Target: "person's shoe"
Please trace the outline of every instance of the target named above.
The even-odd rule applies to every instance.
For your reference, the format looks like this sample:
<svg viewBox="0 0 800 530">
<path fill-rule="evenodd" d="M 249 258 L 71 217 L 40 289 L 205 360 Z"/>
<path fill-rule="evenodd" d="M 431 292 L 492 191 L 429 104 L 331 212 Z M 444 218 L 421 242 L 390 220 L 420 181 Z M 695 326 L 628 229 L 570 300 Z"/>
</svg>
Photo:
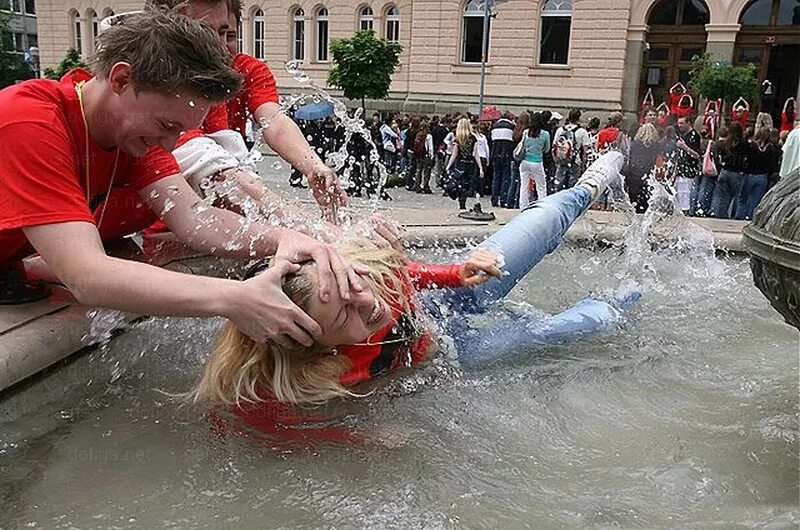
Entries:
<svg viewBox="0 0 800 530">
<path fill-rule="evenodd" d="M 386 191 L 382 191 L 380 195 L 380 198 L 381 200 L 392 201 L 393 199 Z"/>
<path fill-rule="evenodd" d="M 307 186 L 302 183 L 302 181 L 290 181 L 290 186 L 296 188 L 303 189 L 307 189 Z"/>
<path fill-rule="evenodd" d="M 593 163 L 589 166 L 577 182 L 576 187 L 580 186 L 590 191 L 592 198 L 592 202 L 596 201 L 608 188 L 610 190 L 612 200 L 624 200 L 625 196 L 622 179 L 620 172 L 624 163 L 624 158 L 622 154 L 613 150 L 601 156 Z"/>
<path fill-rule="evenodd" d="M 488 221 L 495 220 L 495 214 L 492 212 L 483 212 L 482 207 L 480 203 L 476 203 L 470 211 L 463 212 L 459 213 L 459 217 L 470 220 L 481 221 Z"/>
<path fill-rule="evenodd" d="M 433 191 L 429 188 L 425 188 L 420 192 L 427 195 L 429 195 L 433 194 Z"/>
</svg>

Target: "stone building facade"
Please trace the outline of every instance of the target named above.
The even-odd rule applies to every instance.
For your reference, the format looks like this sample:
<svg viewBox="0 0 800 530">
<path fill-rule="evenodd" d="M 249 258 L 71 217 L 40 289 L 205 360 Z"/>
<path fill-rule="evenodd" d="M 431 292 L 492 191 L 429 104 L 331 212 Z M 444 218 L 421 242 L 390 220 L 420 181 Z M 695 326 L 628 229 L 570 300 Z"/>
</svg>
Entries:
<svg viewBox="0 0 800 530">
<path fill-rule="evenodd" d="M 761 80 L 774 76 L 781 96 L 798 95 L 798 57 L 800 53 L 800 0 L 498 0 L 491 5 L 485 84 L 486 103 L 512 109 L 543 108 L 567 109 L 574 106 L 595 111 L 635 110 L 649 87 L 660 99 L 672 83 L 686 79 L 692 55 L 707 52 L 719 59 L 736 63 L 752 62 L 758 65 Z M 298 87 L 282 67 L 288 60 L 301 58 L 305 72 L 322 85 L 331 66 L 328 45 L 331 39 L 350 36 L 358 29 L 371 28 L 380 36 L 398 40 L 404 47 L 388 101 L 369 106 L 428 112 L 475 109 L 478 101 L 483 16 L 480 0 L 245 0 L 240 36 L 242 51 L 268 61 L 277 77 L 279 88 L 286 93 Z M 89 56 L 98 20 L 108 14 L 140 9 L 142 2 L 133 0 L 38 0 L 39 40 L 43 67 L 57 63 L 69 47 L 79 45 L 84 56 Z M 794 67 L 782 58 L 792 56 Z"/>
</svg>

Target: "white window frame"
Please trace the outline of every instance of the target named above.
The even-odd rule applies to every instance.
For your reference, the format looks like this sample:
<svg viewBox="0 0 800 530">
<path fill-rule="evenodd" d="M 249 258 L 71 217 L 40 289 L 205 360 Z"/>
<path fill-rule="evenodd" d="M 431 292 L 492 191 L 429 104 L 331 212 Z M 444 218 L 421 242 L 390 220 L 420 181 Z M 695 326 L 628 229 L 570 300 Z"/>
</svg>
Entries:
<svg viewBox="0 0 800 530">
<path fill-rule="evenodd" d="M 318 9 L 315 16 L 315 61 L 321 63 L 328 62 L 329 52 L 329 12 L 327 8 L 323 6 Z"/>
<path fill-rule="evenodd" d="M 90 25 L 89 27 L 91 31 L 91 40 L 93 49 L 96 45 L 96 41 L 99 34 L 99 26 L 100 18 L 95 10 L 90 8 L 87 12 L 87 19 Z"/>
<path fill-rule="evenodd" d="M 72 47 L 78 51 L 78 54 L 82 56 L 83 55 L 82 28 L 82 21 L 79 13 L 73 10 L 70 15 L 70 22 L 72 30 Z"/>
<path fill-rule="evenodd" d="M 360 9 L 359 16 L 359 30 L 374 30 L 374 12 L 370 6 L 365 6 Z"/>
<path fill-rule="evenodd" d="M 573 30 L 572 17 L 573 19 L 573 0 L 545 0 L 542 5 L 540 12 L 539 27 L 539 34 L 537 50 L 537 65 L 548 67 L 568 67 L 570 59 Z M 570 32 L 567 46 L 566 63 L 546 63 L 542 62 L 542 54 L 544 19 L 549 17 L 556 18 L 569 18 L 570 26 Z"/>
<path fill-rule="evenodd" d="M 302 62 L 305 57 L 305 14 L 303 9 L 298 7 L 295 10 L 292 16 L 292 30 L 291 59 Z"/>
<path fill-rule="evenodd" d="M 461 25 L 460 53 L 459 55 L 461 64 L 481 64 L 480 58 L 476 61 L 467 61 L 465 56 L 466 52 L 466 44 L 467 40 L 466 29 L 466 18 L 478 18 L 483 19 L 483 8 L 480 0 L 469 0 L 464 5 L 462 10 Z M 488 64 L 489 58 L 489 40 L 487 38 L 486 49 L 481 52 L 486 54 L 486 61 Z M 489 34 L 491 34 L 491 17 L 489 20 Z M 481 25 L 481 42 L 482 40 L 482 23 Z"/>
<path fill-rule="evenodd" d="M 265 60 L 266 45 L 265 35 L 266 27 L 266 22 L 264 12 L 261 8 L 254 10 L 252 19 L 253 35 L 253 56 L 258 59 Z"/>
<path fill-rule="evenodd" d="M 392 5 L 386 10 L 385 37 L 388 41 L 399 42 L 400 38 L 400 11 L 398 6 Z"/>
</svg>

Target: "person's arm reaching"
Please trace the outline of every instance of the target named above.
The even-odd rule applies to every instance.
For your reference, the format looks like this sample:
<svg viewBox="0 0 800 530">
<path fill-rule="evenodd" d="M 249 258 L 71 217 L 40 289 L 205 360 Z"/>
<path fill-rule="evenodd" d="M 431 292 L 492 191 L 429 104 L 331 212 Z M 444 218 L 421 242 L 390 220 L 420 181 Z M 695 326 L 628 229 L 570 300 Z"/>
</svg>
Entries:
<svg viewBox="0 0 800 530">
<path fill-rule="evenodd" d="M 321 298 L 325 300 L 335 275 L 340 292 L 345 299 L 349 299 L 350 286 L 358 292 L 362 288 L 357 272 L 332 247 L 294 230 L 279 228 L 248 220 L 233 212 L 217 208 L 199 209 L 195 207 L 201 200 L 181 175 L 175 175 L 160 180 L 142 189 L 141 194 L 152 210 L 161 217 L 177 238 L 198 250 L 228 257 L 248 259 L 273 255 L 294 262 L 312 258 L 318 265 Z"/>
<path fill-rule="evenodd" d="M 340 187 L 336 173 L 323 162 L 311 147 L 294 121 L 282 113 L 277 103 L 267 102 L 258 107 L 254 114 L 257 121 L 262 124 L 262 135 L 265 142 L 281 157 L 306 176 L 313 194 L 321 208 L 327 213 L 331 209 L 336 209 L 339 205 L 348 205 L 348 198 L 345 192 Z"/>
<path fill-rule="evenodd" d="M 303 344 L 310 345 L 313 338 L 321 335 L 319 325 L 289 300 L 281 289 L 282 277 L 297 270 L 297 266 L 284 261 L 262 274 L 245 282 L 183 274 L 136 262 L 106 256 L 96 226 L 87 222 L 69 222 L 28 227 L 24 228 L 25 235 L 56 275 L 81 303 L 148 315 L 175 316 L 225 316 L 255 341 L 261 343 L 270 338 L 288 346 L 287 336 Z"/>
<path fill-rule="evenodd" d="M 463 264 L 435 264 L 409 261 L 407 265 L 409 276 L 417 289 L 465 287 L 474 287 L 488 281 L 491 277 L 500 278 L 502 273 L 498 265 L 498 258 L 494 253 L 480 249 L 470 254 Z"/>
</svg>

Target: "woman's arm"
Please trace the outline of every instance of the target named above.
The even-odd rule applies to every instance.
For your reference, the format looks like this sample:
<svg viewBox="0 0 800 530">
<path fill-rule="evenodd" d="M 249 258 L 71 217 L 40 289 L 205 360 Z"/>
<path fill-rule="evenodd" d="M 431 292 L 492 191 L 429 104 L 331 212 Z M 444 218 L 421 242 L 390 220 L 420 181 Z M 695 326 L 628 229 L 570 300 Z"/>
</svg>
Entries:
<svg viewBox="0 0 800 530">
<path fill-rule="evenodd" d="M 453 144 L 453 149 L 449 160 L 445 169 L 445 171 L 449 171 L 454 162 L 458 155 L 459 145 L 456 141 Z"/>
<path fill-rule="evenodd" d="M 415 286 L 419 289 L 447 288 L 458 287 L 473 287 L 486 282 L 492 277 L 500 278 L 502 273 L 498 265 L 498 257 L 494 253 L 482 249 L 478 249 L 471 253 L 463 263 L 457 264 L 436 264 L 408 261 L 407 269 L 410 277 Z"/>
</svg>

